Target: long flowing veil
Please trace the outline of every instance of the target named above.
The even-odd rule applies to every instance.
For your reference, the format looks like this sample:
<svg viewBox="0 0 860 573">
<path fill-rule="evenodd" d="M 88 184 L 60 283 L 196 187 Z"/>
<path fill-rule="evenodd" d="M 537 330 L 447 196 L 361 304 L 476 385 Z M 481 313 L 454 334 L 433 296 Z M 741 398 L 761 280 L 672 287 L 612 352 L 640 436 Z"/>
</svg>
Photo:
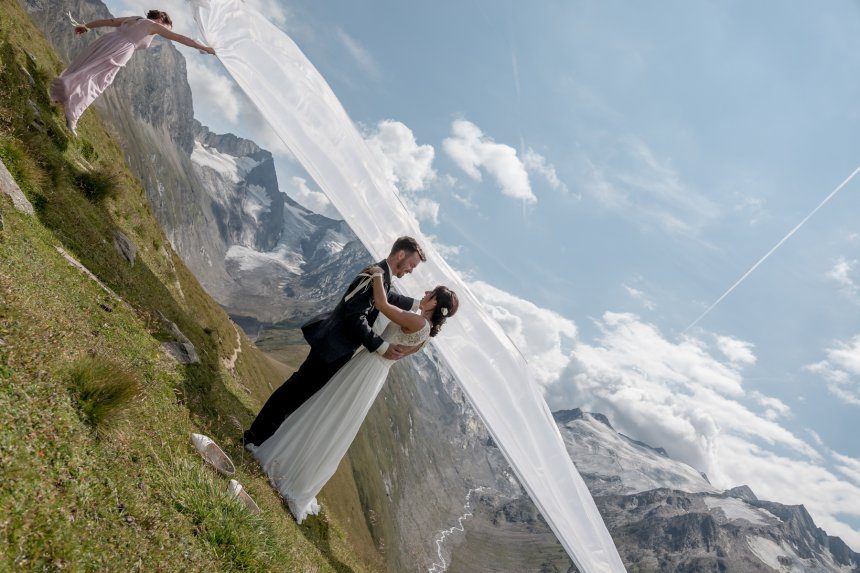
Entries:
<svg viewBox="0 0 860 573">
<path fill-rule="evenodd" d="M 276 133 L 319 186 L 374 257 L 383 258 L 395 237 L 409 234 L 420 241 L 429 259 L 400 283 L 407 292 L 423 292 L 422 286 L 444 284 L 458 292 L 461 307 L 456 317 L 447 323 L 443 334 L 433 342 L 521 482 L 580 571 L 614 573 L 626 571 L 586 485 L 572 463 L 550 411 L 521 354 L 458 275 L 434 249 L 414 218 L 405 208 L 334 93 L 318 71 L 285 33 L 242 0 L 190 0 L 202 36 Z"/>
</svg>

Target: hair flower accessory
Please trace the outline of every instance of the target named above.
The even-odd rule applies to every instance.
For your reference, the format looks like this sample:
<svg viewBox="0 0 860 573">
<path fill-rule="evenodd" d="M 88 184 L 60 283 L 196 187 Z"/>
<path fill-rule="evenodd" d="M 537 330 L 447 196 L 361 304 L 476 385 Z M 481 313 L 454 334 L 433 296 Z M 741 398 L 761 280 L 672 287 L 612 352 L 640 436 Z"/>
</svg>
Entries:
<svg viewBox="0 0 860 573">
<path fill-rule="evenodd" d="M 448 309 L 444 307 L 441 310 L 442 317 L 443 316 L 447 316 L 448 314 Z"/>
</svg>

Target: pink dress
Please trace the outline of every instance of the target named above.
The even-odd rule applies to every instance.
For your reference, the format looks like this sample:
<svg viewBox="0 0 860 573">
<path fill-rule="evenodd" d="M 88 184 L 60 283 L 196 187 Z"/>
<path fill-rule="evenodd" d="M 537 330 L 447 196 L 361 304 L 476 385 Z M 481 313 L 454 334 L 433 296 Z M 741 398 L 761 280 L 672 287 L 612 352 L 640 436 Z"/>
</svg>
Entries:
<svg viewBox="0 0 860 573">
<path fill-rule="evenodd" d="M 69 127 L 73 132 L 80 117 L 88 106 L 112 83 L 117 73 L 130 59 L 136 50 L 148 48 L 154 36 L 150 31 L 153 21 L 143 18 L 124 21 L 115 32 L 106 34 L 97 39 L 83 52 L 51 84 L 51 100 L 63 105 Z"/>
</svg>

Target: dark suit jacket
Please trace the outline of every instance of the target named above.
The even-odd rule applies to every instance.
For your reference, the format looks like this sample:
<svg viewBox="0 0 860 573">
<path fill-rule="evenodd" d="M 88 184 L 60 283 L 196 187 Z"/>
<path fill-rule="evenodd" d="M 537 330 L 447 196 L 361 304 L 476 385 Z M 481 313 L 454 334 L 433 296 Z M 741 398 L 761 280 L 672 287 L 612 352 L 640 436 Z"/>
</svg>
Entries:
<svg viewBox="0 0 860 573">
<path fill-rule="evenodd" d="M 343 300 L 365 277 L 358 276 L 352 281 L 339 303 L 333 311 L 314 317 L 301 327 L 305 338 L 313 350 L 321 355 L 328 362 L 332 362 L 348 354 L 352 354 L 360 345 L 364 345 L 371 352 L 376 351 L 383 342 L 381 337 L 372 332 L 372 328 L 379 313 L 373 303 L 372 283 L 356 294 L 348 301 Z M 414 303 L 414 299 L 390 291 L 391 274 L 386 259 L 377 264 L 384 270 L 383 280 L 389 303 L 404 310 L 410 310 Z"/>
</svg>

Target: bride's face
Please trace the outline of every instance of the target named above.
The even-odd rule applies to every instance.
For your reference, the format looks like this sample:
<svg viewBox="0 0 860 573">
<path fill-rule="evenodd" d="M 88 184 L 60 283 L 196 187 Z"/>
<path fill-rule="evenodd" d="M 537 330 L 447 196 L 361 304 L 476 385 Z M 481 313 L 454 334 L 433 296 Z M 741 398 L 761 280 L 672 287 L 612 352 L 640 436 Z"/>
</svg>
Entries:
<svg viewBox="0 0 860 573">
<path fill-rule="evenodd" d="M 419 307 L 422 311 L 434 310 L 437 304 L 437 301 L 432 290 L 425 291 L 424 297 L 420 300 Z"/>
</svg>

